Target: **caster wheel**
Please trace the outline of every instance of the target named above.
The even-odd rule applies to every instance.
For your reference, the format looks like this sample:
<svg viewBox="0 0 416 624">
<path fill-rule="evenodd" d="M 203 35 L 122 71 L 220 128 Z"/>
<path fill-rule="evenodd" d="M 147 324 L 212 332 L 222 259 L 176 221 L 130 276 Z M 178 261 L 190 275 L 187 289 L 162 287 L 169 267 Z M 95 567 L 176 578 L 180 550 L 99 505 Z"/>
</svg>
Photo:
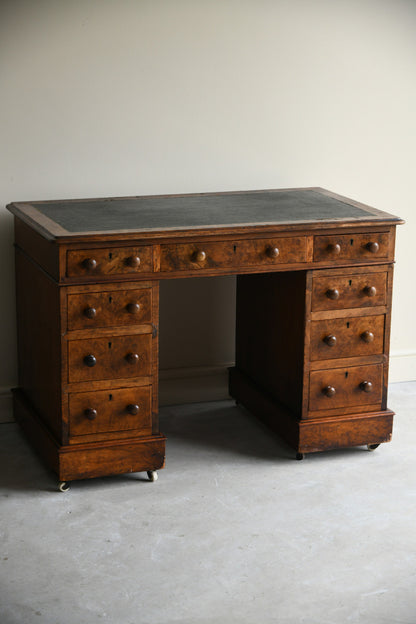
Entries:
<svg viewBox="0 0 416 624">
<path fill-rule="evenodd" d="M 147 471 L 147 475 L 149 479 L 149 481 L 153 482 L 157 480 L 158 479 L 158 475 L 157 471 Z"/>
<path fill-rule="evenodd" d="M 369 444 L 368 443 L 367 448 L 369 451 L 373 451 L 378 448 L 380 444 Z"/>
<path fill-rule="evenodd" d="M 60 481 L 58 485 L 60 491 L 63 492 L 67 492 L 70 488 L 70 487 L 69 483 L 65 481 Z"/>
<path fill-rule="evenodd" d="M 296 460 L 303 460 L 305 458 L 305 454 L 303 453 L 298 453 L 300 452 L 296 453 Z"/>
</svg>

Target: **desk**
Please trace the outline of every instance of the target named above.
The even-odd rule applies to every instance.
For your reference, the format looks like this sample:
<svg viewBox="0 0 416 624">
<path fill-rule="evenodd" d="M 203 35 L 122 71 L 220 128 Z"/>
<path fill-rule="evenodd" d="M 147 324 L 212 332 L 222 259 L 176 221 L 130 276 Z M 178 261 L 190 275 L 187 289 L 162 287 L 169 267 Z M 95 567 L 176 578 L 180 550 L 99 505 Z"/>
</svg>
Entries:
<svg viewBox="0 0 416 624">
<path fill-rule="evenodd" d="M 165 439 L 158 425 L 158 386 L 159 280 L 196 276 L 237 275 L 236 344 L 235 366 L 230 371 L 229 394 L 289 442 L 300 459 L 305 453 L 366 444 L 370 449 L 391 439 L 393 412 L 387 408 L 388 361 L 395 230 L 401 219 L 320 188 L 241 192 L 14 203 L 7 206 L 15 216 L 19 386 L 14 392 L 15 417 L 48 465 L 56 472 L 64 490 L 66 481 L 128 472 L 147 471 L 151 480 L 165 463 Z"/>
</svg>

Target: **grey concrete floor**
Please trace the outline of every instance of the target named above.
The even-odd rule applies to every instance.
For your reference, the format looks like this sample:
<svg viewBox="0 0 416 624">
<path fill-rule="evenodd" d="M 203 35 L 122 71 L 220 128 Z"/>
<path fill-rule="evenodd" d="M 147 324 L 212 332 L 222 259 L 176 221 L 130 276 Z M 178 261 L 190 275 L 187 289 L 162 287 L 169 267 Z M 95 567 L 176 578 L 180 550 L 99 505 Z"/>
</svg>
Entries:
<svg viewBox="0 0 416 624">
<path fill-rule="evenodd" d="M 160 419 L 168 437 L 167 466 L 153 484 L 142 474 L 75 482 L 67 494 L 57 492 L 55 477 L 42 466 L 14 424 L 1 425 L 0 479 L 2 488 L 0 577 L 1 583 L 0 623 L 5 624 L 78 624 L 100 622 L 123 624 L 232 624 L 236 623 L 323 624 L 416 624 L 416 425 L 415 420 L 416 382 L 391 385 L 389 405 L 397 412 L 393 441 L 370 453 L 363 447 L 312 455 L 298 463 L 291 451 L 230 401 L 164 408 Z"/>
</svg>

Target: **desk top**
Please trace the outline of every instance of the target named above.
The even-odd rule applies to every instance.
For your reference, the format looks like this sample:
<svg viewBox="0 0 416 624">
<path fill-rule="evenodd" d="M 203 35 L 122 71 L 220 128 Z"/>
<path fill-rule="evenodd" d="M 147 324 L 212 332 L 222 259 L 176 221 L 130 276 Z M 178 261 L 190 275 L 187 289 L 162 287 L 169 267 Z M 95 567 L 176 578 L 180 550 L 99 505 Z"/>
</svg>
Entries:
<svg viewBox="0 0 416 624">
<path fill-rule="evenodd" d="M 76 238 L 118 234 L 131 235 L 181 231 L 220 231 L 225 233 L 248 228 L 263 229 L 278 228 L 289 229 L 333 227 L 382 223 L 396 224 L 402 222 L 400 218 L 320 188 L 303 188 L 272 190 L 178 195 L 26 202 L 13 203 L 6 207 L 14 214 L 49 239 L 72 240 Z"/>
</svg>

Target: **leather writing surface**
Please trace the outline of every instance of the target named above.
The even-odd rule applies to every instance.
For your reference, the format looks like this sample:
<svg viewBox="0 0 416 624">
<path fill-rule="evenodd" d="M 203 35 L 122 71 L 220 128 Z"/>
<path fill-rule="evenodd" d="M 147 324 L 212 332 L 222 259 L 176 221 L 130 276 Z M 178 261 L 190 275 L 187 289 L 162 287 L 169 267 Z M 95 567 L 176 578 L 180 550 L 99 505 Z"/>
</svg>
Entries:
<svg viewBox="0 0 416 624">
<path fill-rule="evenodd" d="M 328 196 L 311 189 L 287 191 L 270 191 L 196 195 L 139 197 L 135 198 L 101 199 L 74 201 L 61 201 L 46 203 L 36 203 L 36 209 L 69 232 L 83 232 L 128 230 L 135 231 L 145 230 L 178 229 L 265 224 L 338 221 L 352 220 L 357 221 L 375 218 L 372 213 L 364 209 Z"/>
</svg>

